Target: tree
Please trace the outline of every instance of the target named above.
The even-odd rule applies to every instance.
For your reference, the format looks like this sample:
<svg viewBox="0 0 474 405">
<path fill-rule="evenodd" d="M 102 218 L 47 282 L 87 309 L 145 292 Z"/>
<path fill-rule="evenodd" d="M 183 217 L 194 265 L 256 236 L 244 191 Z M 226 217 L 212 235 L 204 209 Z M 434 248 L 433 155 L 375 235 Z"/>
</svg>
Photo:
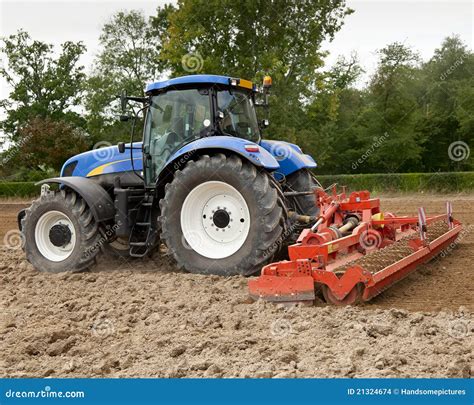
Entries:
<svg viewBox="0 0 474 405">
<path fill-rule="evenodd" d="M 306 125 L 307 130 L 301 132 L 305 149 L 313 154 L 319 165 L 318 171 L 323 173 L 346 172 L 351 171 L 351 161 L 357 158 L 358 153 L 355 149 L 357 145 L 357 136 L 354 136 L 354 127 L 356 129 L 357 117 L 360 112 L 362 100 L 362 92 L 353 86 L 363 71 L 359 63 L 357 54 L 353 53 L 349 59 L 340 56 L 335 64 L 321 76 L 317 89 L 305 109 Z"/>
<path fill-rule="evenodd" d="M 6 111 L 6 117 L 0 124 L 0 128 L 15 142 L 20 141 L 19 129 L 35 117 L 50 117 L 54 119 L 65 119 L 78 125 L 84 125 L 83 121 L 74 109 L 80 105 L 82 96 L 81 85 L 85 77 L 82 66 L 78 64 L 79 57 L 86 51 L 83 43 L 66 42 L 62 44 L 60 54 L 55 58 L 53 45 L 31 39 L 28 33 L 20 30 L 18 33 L 2 39 L 0 50 L 5 59 L 5 65 L 0 68 L 0 74 L 12 88 L 8 99 L 0 100 L 0 107 Z"/>
<path fill-rule="evenodd" d="M 364 165 L 360 167 L 360 171 L 375 171 L 394 172 L 421 168 L 421 155 L 424 139 L 420 139 L 414 130 L 414 126 L 417 120 L 419 111 L 416 93 L 416 88 L 419 82 L 419 56 L 407 46 L 396 42 L 387 46 L 379 51 L 380 58 L 377 69 L 371 80 L 369 87 L 368 105 L 363 114 L 364 129 L 360 131 L 360 139 L 362 147 L 360 153 L 368 156 Z"/>
<path fill-rule="evenodd" d="M 435 50 L 433 57 L 423 65 L 419 98 L 422 114 L 417 124 L 418 135 L 426 139 L 425 148 L 423 155 L 425 169 L 429 171 L 450 170 L 472 169 L 472 159 L 451 159 L 449 153 L 452 144 L 461 141 L 472 145 L 474 124 L 472 116 L 472 109 L 474 105 L 474 79 L 472 75 L 474 68 L 474 55 L 458 37 L 454 36 L 445 39 L 439 48 Z"/>
<path fill-rule="evenodd" d="M 318 71 L 323 65 L 324 52 L 320 49 L 323 40 L 331 40 L 343 24 L 343 18 L 351 12 L 342 0 L 262 0 L 244 1 L 224 0 L 179 0 L 177 10 L 168 15 L 169 24 L 164 44 L 162 57 L 168 60 L 172 73 L 176 75 L 199 73 L 219 74 L 245 78 L 260 83 L 264 74 L 270 74 L 274 80 L 271 115 L 272 129 L 272 137 L 293 140 L 304 118 L 303 109 L 304 100 L 311 92 L 317 82 Z"/>
<path fill-rule="evenodd" d="M 88 114 L 88 128 L 95 140 L 115 140 L 122 127 L 118 125 L 116 119 L 119 112 L 119 103 L 115 102 L 117 95 L 123 91 L 135 95 L 143 95 L 145 84 L 159 77 L 165 65 L 160 58 L 161 44 L 157 32 L 158 27 L 156 25 L 152 27 L 151 22 L 147 20 L 142 12 L 135 10 L 118 12 L 103 26 L 100 38 L 100 44 L 102 48 L 96 59 L 92 75 L 88 78 L 86 107 Z"/>
<path fill-rule="evenodd" d="M 62 120 L 55 120 L 49 117 L 36 117 L 31 119 L 28 123 L 20 128 L 18 132 L 21 142 L 13 147 L 4 158 L 8 158 L 8 162 L 4 162 L 16 168 L 23 166 L 33 170 L 40 168 L 53 168 L 57 173 L 66 159 L 76 154 L 83 152 L 88 149 L 89 145 L 87 136 L 82 128 L 78 128 L 71 124 Z"/>
</svg>

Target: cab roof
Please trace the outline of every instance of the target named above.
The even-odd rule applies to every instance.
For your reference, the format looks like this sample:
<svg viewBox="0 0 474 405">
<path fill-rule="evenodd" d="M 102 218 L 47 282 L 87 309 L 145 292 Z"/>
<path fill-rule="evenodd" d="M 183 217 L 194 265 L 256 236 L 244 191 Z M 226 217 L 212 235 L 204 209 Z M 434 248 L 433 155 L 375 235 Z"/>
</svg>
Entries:
<svg viewBox="0 0 474 405">
<path fill-rule="evenodd" d="M 167 80 L 155 82 L 147 85 L 146 89 L 146 93 L 158 90 L 163 90 L 171 87 L 183 85 L 204 84 L 208 84 L 235 85 L 232 83 L 237 83 L 236 86 L 239 87 L 255 91 L 256 89 L 255 85 L 251 82 L 247 80 L 235 78 L 227 76 L 213 75 L 188 75 Z"/>
</svg>

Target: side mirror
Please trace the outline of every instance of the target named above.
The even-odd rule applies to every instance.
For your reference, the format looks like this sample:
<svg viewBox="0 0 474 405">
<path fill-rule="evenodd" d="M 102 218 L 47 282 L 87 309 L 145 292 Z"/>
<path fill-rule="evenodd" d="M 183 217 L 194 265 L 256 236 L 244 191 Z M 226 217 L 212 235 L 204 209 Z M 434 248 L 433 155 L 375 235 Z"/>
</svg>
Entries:
<svg viewBox="0 0 474 405">
<path fill-rule="evenodd" d="M 119 153 L 124 153 L 125 151 L 125 144 L 124 142 L 120 142 L 116 145 L 118 146 Z"/>
<path fill-rule="evenodd" d="M 267 119 L 263 119 L 260 124 L 261 128 L 267 128 L 269 125 L 269 120 Z"/>
</svg>

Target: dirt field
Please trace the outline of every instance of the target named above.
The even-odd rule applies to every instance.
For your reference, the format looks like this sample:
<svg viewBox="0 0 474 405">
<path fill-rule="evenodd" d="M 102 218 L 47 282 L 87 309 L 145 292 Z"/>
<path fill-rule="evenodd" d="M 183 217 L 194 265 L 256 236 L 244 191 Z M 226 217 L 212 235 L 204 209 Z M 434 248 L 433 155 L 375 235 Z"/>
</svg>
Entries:
<svg viewBox="0 0 474 405">
<path fill-rule="evenodd" d="M 453 203 L 456 218 L 461 219 L 467 230 L 456 247 L 444 260 L 436 259 L 369 303 L 358 307 L 334 308 L 318 302 L 316 306 L 284 308 L 269 304 L 249 301 L 245 278 L 190 275 L 175 270 L 173 264 L 157 257 L 143 261 L 125 262 L 102 260 L 91 272 L 55 275 L 36 272 L 25 260 L 21 250 L 0 248 L 0 377 L 377 377 L 471 377 L 473 364 L 474 308 L 474 195 L 453 196 L 417 195 L 413 196 L 385 196 L 382 209 L 402 214 L 415 213 L 417 207 L 423 205 L 429 213 L 444 213 L 444 201 L 449 198 Z M 0 242 L 16 237 L 9 230 L 17 228 L 15 216 L 21 204 L 0 202 Z"/>
</svg>

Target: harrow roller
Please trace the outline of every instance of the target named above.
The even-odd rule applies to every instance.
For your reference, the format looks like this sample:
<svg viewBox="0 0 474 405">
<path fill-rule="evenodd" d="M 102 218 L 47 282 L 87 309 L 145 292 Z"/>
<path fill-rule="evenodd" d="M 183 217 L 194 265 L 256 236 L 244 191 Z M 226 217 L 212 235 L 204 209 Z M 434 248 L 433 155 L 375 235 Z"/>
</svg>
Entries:
<svg viewBox="0 0 474 405">
<path fill-rule="evenodd" d="M 250 294 L 253 298 L 279 302 L 297 302 L 314 300 L 317 292 L 320 291 L 326 302 L 336 305 L 349 305 L 369 300 L 406 276 L 420 265 L 430 260 L 456 239 L 462 228 L 461 224 L 453 219 L 451 203 L 447 203 L 446 214 L 428 217 L 421 207 L 417 217 L 398 217 L 390 213 L 380 213 L 379 199 L 371 199 L 368 192 L 355 192 L 346 198 L 345 192 L 337 194 L 335 188 L 331 196 L 319 189 L 314 192 L 321 214 L 315 224 L 302 232 L 296 244 L 289 246 L 289 260 L 273 263 L 264 267 L 260 277 L 249 281 Z"/>
</svg>

